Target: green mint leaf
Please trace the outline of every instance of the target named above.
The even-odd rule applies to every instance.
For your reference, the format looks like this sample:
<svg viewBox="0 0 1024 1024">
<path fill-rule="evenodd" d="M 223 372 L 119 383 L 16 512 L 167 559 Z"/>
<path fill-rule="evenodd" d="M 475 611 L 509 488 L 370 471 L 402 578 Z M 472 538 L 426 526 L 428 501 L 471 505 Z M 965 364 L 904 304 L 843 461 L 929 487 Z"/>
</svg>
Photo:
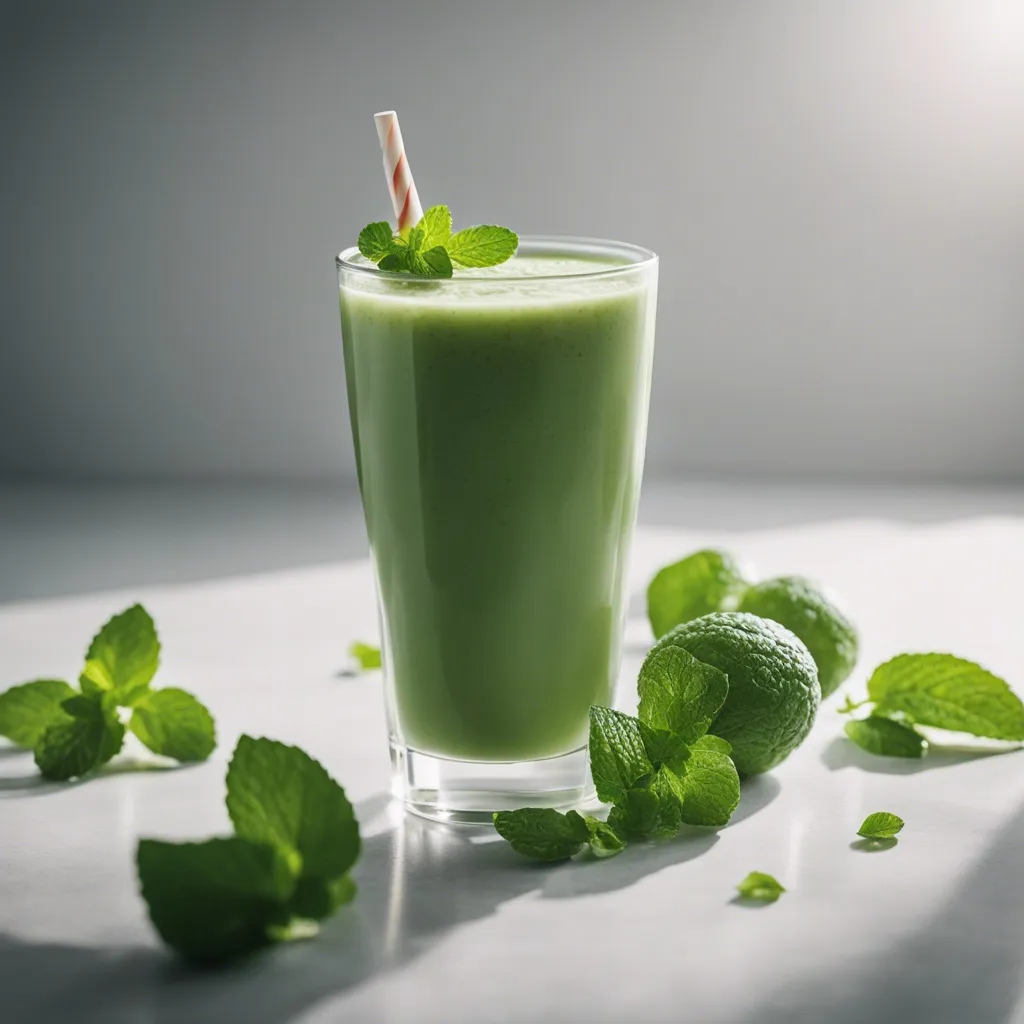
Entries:
<svg viewBox="0 0 1024 1024">
<path fill-rule="evenodd" d="M 375 263 L 379 262 L 393 250 L 393 233 L 389 222 L 375 222 L 368 225 L 360 232 L 357 243 L 360 253 L 367 259 Z"/>
<path fill-rule="evenodd" d="M 464 267 L 485 267 L 501 264 L 510 258 L 515 252 L 518 245 L 518 236 L 507 228 L 489 225 L 483 225 L 464 229 L 451 236 L 445 245 L 452 262 Z"/>
<path fill-rule="evenodd" d="M 350 876 L 346 874 L 333 879 L 301 878 L 288 905 L 289 914 L 308 920 L 321 921 L 332 915 L 342 906 L 352 901 L 356 893 L 356 887 Z M 286 938 L 298 937 L 290 934 Z"/>
<path fill-rule="evenodd" d="M 616 833 L 610 825 L 592 816 L 586 816 L 585 821 L 590 832 L 589 845 L 594 856 L 602 859 L 614 856 L 621 852 L 627 845 L 626 841 Z"/>
<path fill-rule="evenodd" d="M 146 691 L 159 665 L 160 645 L 152 618 L 141 605 L 137 604 L 110 619 L 93 639 L 86 655 L 86 665 L 80 680 L 83 692 L 94 695 L 108 690 L 120 705 L 130 705 Z"/>
<path fill-rule="evenodd" d="M 607 823 L 617 834 L 630 838 L 647 838 L 653 835 L 662 825 L 661 803 L 657 794 L 647 787 L 629 789 L 620 801 L 610 811 Z"/>
<path fill-rule="evenodd" d="M 214 963 L 257 950 L 271 942 L 270 929 L 288 924 L 287 903 L 295 887 L 295 866 L 284 852 L 272 846 L 235 837 L 212 839 L 206 842 L 178 844 L 146 839 L 138 842 L 137 865 L 142 894 L 154 926 L 166 944 L 191 961 Z"/>
<path fill-rule="evenodd" d="M 876 812 L 869 815 L 864 821 L 857 834 L 867 839 L 878 840 L 885 840 L 892 839 L 903 829 L 905 822 L 898 816 L 888 812 Z"/>
<path fill-rule="evenodd" d="M 256 739 L 243 735 L 236 746 L 227 774 L 227 808 L 238 836 L 259 843 L 269 843 L 298 853 L 302 859 L 301 877 L 329 881 L 345 874 L 356 861 L 360 848 L 359 829 L 351 806 L 342 787 L 336 783 L 321 765 L 298 748 L 267 739 Z"/>
<path fill-rule="evenodd" d="M 591 772 L 599 800 L 616 804 L 624 799 L 627 791 L 643 776 L 652 772 L 653 767 L 645 753 L 638 720 L 609 708 L 593 705 L 590 709 L 589 751 Z"/>
<path fill-rule="evenodd" d="M 677 562 L 662 568 L 651 581 L 647 593 L 648 615 L 655 636 L 659 638 L 678 625 L 714 611 L 730 610 L 746 586 L 738 567 L 732 556 L 724 551 L 709 549 L 696 552 Z"/>
<path fill-rule="evenodd" d="M 350 646 L 348 650 L 349 655 L 356 661 L 361 671 L 365 672 L 380 668 L 382 664 L 381 653 L 379 648 L 360 641 L 355 641 Z"/>
<path fill-rule="evenodd" d="M 546 861 L 554 861 L 568 859 L 581 851 L 591 838 L 591 832 L 585 819 L 575 810 L 565 814 L 550 808 L 524 808 L 518 810 L 497 812 L 493 815 L 494 827 L 516 852 L 531 858 Z"/>
<path fill-rule="evenodd" d="M 865 719 L 848 721 L 845 725 L 845 732 L 852 741 L 865 750 L 875 755 L 895 757 L 920 758 L 924 756 L 927 746 L 927 740 L 913 728 L 884 717 L 873 715 Z"/>
<path fill-rule="evenodd" d="M 15 686 L 0 694 L 0 735 L 5 736 L 19 746 L 29 749 L 34 747 L 48 726 L 69 719 L 61 706 L 64 701 L 76 695 L 76 691 L 65 681 L 48 679 L 35 681 Z"/>
<path fill-rule="evenodd" d="M 656 823 L 648 835 L 656 839 L 670 839 L 676 836 L 681 826 L 684 794 L 682 781 L 669 767 L 662 765 L 655 773 L 649 784 L 649 790 L 658 800 L 658 811 Z"/>
<path fill-rule="evenodd" d="M 418 255 L 421 262 L 426 269 L 420 272 L 434 276 L 448 278 L 453 277 L 453 266 L 447 250 L 442 246 L 435 246 Z"/>
<path fill-rule="evenodd" d="M 116 707 L 111 697 L 91 697 L 76 695 L 62 702 L 61 707 L 68 717 L 68 721 L 58 721 L 46 728 L 35 747 L 35 761 L 43 776 L 53 781 L 63 781 L 84 775 L 107 762 L 121 750 L 125 730 L 118 717 Z"/>
<path fill-rule="evenodd" d="M 729 687 L 727 674 L 698 660 L 681 647 L 670 646 L 651 651 L 641 667 L 638 682 L 640 720 L 653 727 L 676 733 L 687 743 L 691 743 L 706 732 L 726 700 Z"/>
<path fill-rule="evenodd" d="M 437 205 L 426 210 L 417 227 L 423 234 L 422 246 L 424 250 L 428 250 L 446 245 L 452 234 L 452 218 L 449 208 L 444 205 Z"/>
<path fill-rule="evenodd" d="M 736 887 L 742 897 L 765 902 L 775 902 L 786 890 L 774 877 L 769 874 L 753 871 Z"/>
<path fill-rule="evenodd" d="M 379 269 L 392 272 L 397 272 L 408 271 L 410 268 L 411 253 L 409 249 L 403 245 L 403 247 L 392 252 L 383 257 L 378 264 Z"/>
<path fill-rule="evenodd" d="M 405 241 L 408 248 L 411 253 L 416 253 L 420 251 L 423 245 L 425 234 L 422 228 L 414 227 L 410 229 Z"/>
<path fill-rule="evenodd" d="M 151 751 L 184 762 L 205 761 L 216 747 L 214 720 L 208 711 L 192 694 L 177 688 L 167 688 L 148 692 L 135 704 L 128 727 Z"/>
<path fill-rule="evenodd" d="M 680 736 L 663 729 L 656 729 L 649 726 L 641 720 L 639 724 L 639 730 L 646 755 L 654 768 L 666 763 L 675 770 L 681 769 L 689 755 L 689 747 Z"/>
<path fill-rule="evenodd" d="M 695 826 L 718 827 L 727 825 L 740 800 L 740 780 L 735 766 L 729 755 L 730 748 L 727 742 L 715 736 L 705 736 L 697 740 L 691 747 L 685 773 L 681 781 L 683 796 L 681 818 L 684 823 Z"/>
<path fill-rule="evenodd" d="M 947 654 L 929 653 L 900 655 L 879 666 L 868 681 L 868 694 L 882 713 L 902 711 L 918 724 L 1002 740 L 1024 740 L 1024 705 L 1006 682 L 975 663 Z"/>
</svg>

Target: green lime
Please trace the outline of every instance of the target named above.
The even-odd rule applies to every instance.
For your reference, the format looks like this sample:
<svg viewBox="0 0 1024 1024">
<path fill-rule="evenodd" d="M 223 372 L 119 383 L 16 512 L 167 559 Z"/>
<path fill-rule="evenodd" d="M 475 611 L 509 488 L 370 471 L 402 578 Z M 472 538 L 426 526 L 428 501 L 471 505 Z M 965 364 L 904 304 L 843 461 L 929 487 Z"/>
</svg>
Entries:
<svg viewBox="0 0 1024 1024">
<path fill-rule="evenodd" d="M 675 626 L 712 612 L 735 606 L 735 601 L 747 586 L 735 561 L 726 551 L 706 549 L 694 553 L 681 560 L 661 569 L 650 582 L 647 594 L 649 619 L 655 636 L 660 638 Z"/>
<path fill-rule="evenodd" d="M 856 663 L 858 654 L 858 635 L 855 627 L 827 597 L 813 581 L 800 577 L 782 577 L 751 586 L 742 596 L 737 609 L 780 623 L 798 636 L 809 650 L 817 666 L 822 696 L 827 698 L 849 677 Z"/>
<path fill-rule="evenodd" d="M 714 612 L 679 626 L 660 639 L 647 657 L 668 646 L 680 647 L 699 660 L 728 674 L 729 693 L 709 731 L 732 744 L 732 758 L 740 774 L 749 775 L 764 772 L 781 763 L 808 735 L 820 702 L 820 691 L 815 664 L 811 654 L 795 634 L 774 621 L 739 612 Z"/>
</svg>

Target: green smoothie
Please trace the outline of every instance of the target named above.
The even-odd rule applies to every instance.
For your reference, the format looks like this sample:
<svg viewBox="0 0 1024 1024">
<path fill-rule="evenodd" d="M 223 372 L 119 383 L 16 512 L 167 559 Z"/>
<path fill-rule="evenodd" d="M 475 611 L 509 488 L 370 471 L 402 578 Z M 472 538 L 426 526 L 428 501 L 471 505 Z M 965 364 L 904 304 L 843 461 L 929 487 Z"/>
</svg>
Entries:
<svg viewBox="0 0 1024 1024">
<path fill-rule="evenodd" d="M 404 280 L 369 269 L 342 270 L 341 307 L 347 386 L 359 480 L 378 583 L 393 742 L 441 757 L 485 761 L 515 761 L 564 754 L 586 744 L 589 705 L 610 704 L 619 664 L 627 569 L 643 460 L 653 341 L 657 262 L 631 266 L 628 260 L 601 262 L 556 255 L 517 256 L 499 267 L 462 273 L 447 281 Z"/>
</svg>

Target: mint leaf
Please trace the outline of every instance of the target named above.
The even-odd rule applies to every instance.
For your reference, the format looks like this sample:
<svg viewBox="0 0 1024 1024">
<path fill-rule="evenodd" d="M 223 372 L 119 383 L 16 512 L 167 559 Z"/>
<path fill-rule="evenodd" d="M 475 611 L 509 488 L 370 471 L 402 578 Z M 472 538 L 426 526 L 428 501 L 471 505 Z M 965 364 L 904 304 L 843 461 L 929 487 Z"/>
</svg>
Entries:
<svg viewBox="0 0 1024 1024">
<path fill-rule="evenodd" d="M 395 272 L 408 271 L 411 266 L 411 260 L 412 252 L 403 244 L 401 247 L 383 257 L 378 264 L 379 269 L 386 271 Z"/>
<path fill-rule="evenodd" d="M 46 728 L 35 747 L 35 761 L 44 777 L 56 781 L 63 781 L 83 775 L 107 762 L 120 751 L 124 736 L 124 728 L 119 719 L 112 698 L 76 695 L 62 702 L 61 707 L 68 717 L 68 721 L 58 721 Z"/>
<path fill-rule="evenodd" d="M 342 787 L 336 783 L 321 765 L 298 748 L 267 739 L 255 739 L 243 734 L 236 747 L 227 772 L 227 807 L 237 835 L 258 843 L 269 843 L 302 855 L 301 878 L 329 881 L 343 875 L 356 861 L 360 848 L 359 829 L 351 806 Z"/>
<path fill-rule="evenodd" d="M 367 259 L 377 264 L 393 249 L 393 233 L 389 222 L 375 222 L 368 225 L 360 232 L 357 243 L 360 253 Z"/>
<path fill-rule="evenodd" d="M 30 749 L 34 747 L 48 726 L 68 718 L 61 706 L 64 700 L 76 695 L 76 691 L 65 681 L 48 679 L 35 681 L 15 686 L 0 695 L 0 734 L 22 747 Z"/>
<path fill-rule="evenodd" d="M 602 859 L 617 855 L 627 846 L 626 841 L 616 833 L 610 825 L 592 816 L 586 816 L 585 821 L 590 832 L 589 845 L 594 856 Z"/>
<path fill-rule="evenodd" d="M 888 812 L 876 812 L 869 815 L 864 821 L 857 834 L 867 839 L 878 840 L 884 840 L 893 839 L 904 827 L 904 821 L 896 815 Z"/>
<path fill-rule="evenodd" d="M 213 963 L 256 950 L 272 941 L 268 929 L 287 925 L 289 917 L 286 905 L 295 887 L 295 866 L 284 852 L 271 846 L 236 837 L 212 839 L 206 842 L 178 844 L 146 839 L 140 840 L 137 853 L 137 867 L 142 892 L 153 923 L 165 943 L 191 961 Z"/>
<path fill-rule="evenodd" d="M 356 895 L 356 886 L 348 874 L 328 880 L 317 878 L 303 878 L 298 881 L 294 894 L 288 904 L 289 912 L 301 918 L 310 920 L 321 921 L 335 913 L 341 906 L 350 902 Z"/>
<path fill-rule="evenodd" d="M 411 253 L 418 253 L 422 247 L 425 235 L 424 230 L 418 227 L 414 227 L 409 230 L 405 243 Z"/>
<path fill-rule="evenodd" d="M 148 692 L 135 704 L 129 727 L 142 742 L 155 753 L 184 762 L 207 760 L 216 745 L 214 721 L 208 710 L 192 695 L 178 688 L 166 688 L 161 690 Z"/>
<path fill-rule="evenodd" d="M 629 789 L 610 811 L 607 823 L 617 834 L 631 838 L 647 838 L 653 835 L 663 824 L 660 799 L 656 793 L 645 787 Z"/>
<path fill-rule="evenodd" d="M 684 793 L 682 780 L 669 768 L 663 764 L 655 773 L 649 784 L 649 790 L 658 800 L 658 811 L 657 820 L 649 835 L 657 839 L 671 839 L 677 834 L 681 825 Z"/>
<path fill-rule="evenodd" d="M 453 277 L 453 266 L 447 250 L 442 246 L 435 246 L 418 255 L 417 267 L 421 264 L 423 268 L 417 271 L 422 274 L 448 278 Z"/>
<path fill-rule="evenodd" d="M 525 856 L 544 861 L 554 861 L 568 859 L 581 851 L 591 838 L 591 832 L 585 819 L 575 810 L 565 814 L 550 808 L 524 808 L 516 810 L 496 812 L 493 816 L 494 826 L 499 835 L 506 839 L 515 851 Z"/>
<path fill-rule="evenodd" d="M 360 641 L 355 641 L 350 646 L 348 650 L 349 655 L 357 662 L 360 670 L 365 672 L 380 668 L 382 664 L 381 653 L 379 648 Z"/>
<path fill-rule="evenodd" d="M 731 609 L 746 585 L 734 559 L 724 551 L 709 549 L 696 552 L 677 562 L 662 568 L 651 581 L 647 593 L 648 615 L 655 637 L 660 638 L 675 626 L 712 612 Z"/>
<path fill-rule="evenodd" d="M 1024 740 L 1024 705 L 1006 682 L 975 663 L 947 654 L 901 654 L 875 669 L 868 683 L 868 693 L 880 712 L 903 712 L 917 724 L 1005 740 Z"/>
<path fill-rule="evenodd" d="M 683 796 L 681 818 L 684 823 L 696 826 L 720 827 L 728 824 L 740 800 L 740 780 L 735 766 L 729 755 L 730 748 L 727 742 L 717 737 L 705 736 L 697 740 L 691 748 L 684 775 L 681 781 Z"/>
<path fill-rule="evenodd" d="M 681 647 L 670 646 L 650 652 L 641 668 L 638 680 L 639 718 L 650 726 L 676 733 L 687 743 L 691 743 L 705 733 L 726 700 L 729 687 L 727 674 L 698 660 Z"/>
<path fill-rule="evenodd" d="M 646 755 L 654 768 L 666 763 L 676 771 L 684 770 L 684 766 L 689 754 L 689 747 L 680 736 L 663 729 L 655 729 L 640 721 L 639 730 Z"/>
<path fill-rule="evenodd" d="M 619 803 L 636 781 L 654 769 L 645 753 L 638 720 L 609 708 L 593 705 L 590 709 L 590 728 L 589 745 L 590 767 L 598 798 L 604 802 Z"/>
<path fill-rule="evenodd" d="M 141 605 L 137 604 L 110 619 L 93 639 L 86 655 L 86 666 L 79 681 L 85 694 L 110 692 L 118 704 L 130 705 L 147 690 L 159 664 L 160 645 L 152 618 Z"/>
<path fill-rule="evenodd" d="M 865 719 L 848 721 L 845 726 L 845 732 L 850 739 L 863 749 L 875 755 L 895 757 L 922 758 L 928 745 L 926 739 L 914 729 L 885 717 L 873 715 Z"/>
<path fill-rule="evenodd" d="M 515 253 L 518 243 L 518 236 L 507 228 L 489 225 L 482 225 L 465 229 L 451 236 L 445 246 L 452 261 L 464 267 L 484 267 L 496 265 L 506 261 Z"/>
<path fill-rule="evenodd" d="M 436 205 L 426 210 L 417 226 L 423 233 L 422 248 L 428 250 L 446 245 L 451 237 L 452 233 L 452 218 L 449 208 L 444 205 Z"/>
<path fill-rule="evenodd" d="M 736 887 L 742 897 L 765 902 L 774 902 L 787 890 L 774 878 L 769 874 L 753 871 Z"/>
</svg>

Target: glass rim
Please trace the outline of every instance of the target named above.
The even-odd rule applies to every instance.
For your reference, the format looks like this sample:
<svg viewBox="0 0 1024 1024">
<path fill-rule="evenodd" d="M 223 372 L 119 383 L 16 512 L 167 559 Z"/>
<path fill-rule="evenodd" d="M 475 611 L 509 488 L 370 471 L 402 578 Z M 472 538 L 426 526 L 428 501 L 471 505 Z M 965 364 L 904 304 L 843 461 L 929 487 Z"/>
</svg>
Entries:
<svg viewBox="0 0 1024 1024">
<path fill-rule="evenodd" d="M 520 235 L 517 253 L 526 248 L 538 253 L 547 253 L 573 256 L 618 256 L 626 258 L 626 262 L 577 273 L 532 274 L 528 276 L 507 274 L 467 275 L 452 278 L 432 277 L 417 277 L 401 271 L 383 271 L 373 264 L 366 265 L 354 262 L 354 257 L 360 255 L 357 246 L 348 247 L 336 256 L 336 269 L 382 280 L 399 282 L 424 281 L 443 287 L 457 287 L 461 284 L 487 282 L 560 281 L 587 281 L 630 274 L 657 266 L 660 258 L 653 251 L 636 244 L 592 237 L 545 235 Z"/>
</svg>

